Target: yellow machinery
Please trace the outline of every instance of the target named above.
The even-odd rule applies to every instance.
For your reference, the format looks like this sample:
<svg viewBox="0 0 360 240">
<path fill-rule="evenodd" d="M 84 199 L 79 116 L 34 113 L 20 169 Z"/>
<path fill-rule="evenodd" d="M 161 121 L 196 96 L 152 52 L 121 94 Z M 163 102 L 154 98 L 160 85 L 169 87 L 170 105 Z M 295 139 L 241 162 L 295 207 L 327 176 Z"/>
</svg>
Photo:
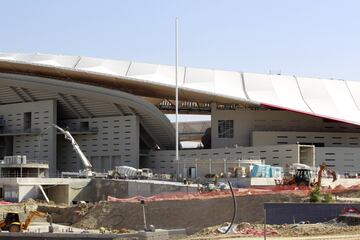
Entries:
<svg viewBox="0 0 360 240">
<path fill-rule="evenodd" d="M 5 219 L 1 220 L 0 223 L 0 229 L 3 230 L 11 232 L 19 232 L 27 229 L 31 222 L 34 217 L 38 217 L 42 218 L 46 217 L 47 219 L 50 223 L 51 226 L 52 222 L 49 217 L 51 216 L 46 213 L 45 213 L 37 211 L 30 211 L 29 215 L 27 217 L 24 222 L 21 222 L 19 218 L 19 214 L 14 212 L 8 212 L 6 215 Z"/>
<path fill-rule="evenodd" d="M 284 185 L 288 186 L 291 185 L 296 185 L 298 186 L 303 185 L 301 186 L 321 187 L 321 183 L 323 176 L 323 172 L 327 172 L 327 175 L 331 175 L 333 179 L 333 182 L 337 180 L 337 175 L 335 171 L 327 167 L 326 163 L 321 163 L 323 164 L 319 165 L 319 170 L 317 176 L 317 182 L 315 178 L 312 179 L 311 175 L 311 171 L 309 167 L 304 169 L 296 169 L 295 174 L 294 176 L 290 177 L 285 177 L 281 180 L 275 180 L 275 184 L 279 186 Z"/>
</svg>

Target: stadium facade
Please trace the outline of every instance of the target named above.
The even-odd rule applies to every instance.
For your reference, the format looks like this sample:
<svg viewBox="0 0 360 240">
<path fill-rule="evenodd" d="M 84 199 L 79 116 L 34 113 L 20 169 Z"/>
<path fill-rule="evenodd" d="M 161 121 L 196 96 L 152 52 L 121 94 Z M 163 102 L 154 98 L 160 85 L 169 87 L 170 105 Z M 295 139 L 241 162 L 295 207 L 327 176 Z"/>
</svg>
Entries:
<svg viewBox="0 0 360 240">
<path fill-rule="evenodd" d="M 0 159 L 10 155 L 26 155 L 29 162 L 48 162 L 51 176 L 63 171 L 76 171 L 83 166 L 72 148 L 51 124 L 68 127 L 83 151 L 91 162 L 95 171 L 103 172 L 121 164 L 139 168 L 150 167 L 156 172 L 171 173 L 181 172 L 188 177 L 197 177 L 212 173 L 223 172 L 245 160 L 258 159 L 272 165 L 283 166 L 293 163 L 303 163 L 314 166 L 324 162 L 342 174 L 357 174 L 360 170 L 360 82 L 279 75 L 271 75 L 180 67 L 179 71 L 180 99 L 180 113 L 205 114 L 211 115 L 211 127 L 206 130 L 200 127 L 182 126 L 187 132 L 181 135 L 182 140 L 202 140 L 204 148 L 181 150 L 179 163 L 175 161 L 175 129 L 164 114 L 174 113 L 175 77 L 174 67 L 170 66 L 124 61 L 99 59 L 86 57 L 37 54 L 5 54 L 0 54 Z"/>
</svg>

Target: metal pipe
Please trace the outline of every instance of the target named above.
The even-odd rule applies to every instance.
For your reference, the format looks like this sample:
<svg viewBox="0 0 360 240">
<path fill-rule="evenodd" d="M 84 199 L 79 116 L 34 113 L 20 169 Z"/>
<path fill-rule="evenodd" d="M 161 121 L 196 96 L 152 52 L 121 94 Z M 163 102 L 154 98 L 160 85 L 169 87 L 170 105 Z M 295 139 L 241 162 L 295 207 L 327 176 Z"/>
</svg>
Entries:
<svg viewBox="0 0 360 240">
<path fill-rule="evenodd" d="M 92 166 L 90 162 L 84 154 L 80 148 L 78 144 L 72 136 L 69 131 L 65 130 L 57 125 L 56 124 L 52 124 L 52 126 L 53 126 L 57 129 L 62 133 L 64 134 L 65 138 L 66 139 L 70 141 L 73 147 L 73 148 L 76 152 L 80 158 L 84 165 L 86 169 L 91 171 Z"/>
</svg>

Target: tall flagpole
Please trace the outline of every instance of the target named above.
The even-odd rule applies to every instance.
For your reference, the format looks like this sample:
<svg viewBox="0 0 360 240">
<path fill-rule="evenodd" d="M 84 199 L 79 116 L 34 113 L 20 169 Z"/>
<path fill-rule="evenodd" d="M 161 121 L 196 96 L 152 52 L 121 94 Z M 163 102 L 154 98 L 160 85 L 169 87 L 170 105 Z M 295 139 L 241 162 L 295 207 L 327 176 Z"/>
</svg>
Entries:
<svg viewBox="0 0 360 240">
<path fill-rule="evenodd" d="M 177 171 L 177 178 L 179 178 L 179 165 L 180 167 L 179 160 L 179 141 L 178 134 L 179 136 L 178 121 L 178 19 L 176 16 L 175 23 L 175 47 L 175 77 L 176 91 L 175 102 L 176 108 L 175 106 L 176 118 L 176 153 Z"/>
</svg>

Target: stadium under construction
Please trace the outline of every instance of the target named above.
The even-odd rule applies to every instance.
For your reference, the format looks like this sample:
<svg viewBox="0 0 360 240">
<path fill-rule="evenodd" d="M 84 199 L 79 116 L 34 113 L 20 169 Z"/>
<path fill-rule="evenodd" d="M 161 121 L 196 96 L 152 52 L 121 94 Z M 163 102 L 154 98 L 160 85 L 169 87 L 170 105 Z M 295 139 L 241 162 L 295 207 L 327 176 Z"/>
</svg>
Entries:
<svg viewBox="0 0 360 240">
<path fill-rule="evenodd" d="M 352 81 L 297 77 L 299 76 L 275 75 L 181 67 L 178 72 L 179 86 L 179 110 L 181 114 L 202 114 L 210 116 L 210 122 L 189 122 L 180 124 L 180 141 L 199 141 L 198 148 L 181 148 L 179 162 L 175 158 L 175 128 L 165 114 L 173 114 L 175 110 L 175 71 L 173 66 L 75 56 L 36 54 L 5 54 L 0 54 L 0 159 L 10 156 L 24 156 L 20 163 L 3 161 L 0 167 L 3 187 L 2 193 L 6 199 L 20 199 L 25 197 L 32 185 L 22 179 L 12 180 L 17 177 L 32 179 L 42 177 L 39 191 L 44 191 L 42 186 L 61 185 L 58 179 L 62 172 L 73 172 L 83 168 L 83 164 L 73 147 L 53 125 L 69 130 L 96 172 L 103 173 L 123 165 L 138 168 L 150 168 L 154 173 L 179 174 L 188 178 L 200 178 L 210 174 L 226 173 L 229 168 L 253 161 L 260 161 L 273 166 L 286 167 L 294 163 L 300 163 L 315 167 L 324 162 L 341 175 L 357 176 L 360 171 L 360 83 Z M 65 184 L 81 184 L 78 178 Z M 22 190 L 14 186 L 23 185 L 25 193 L 20 197 Z M 66 202 L 73 198 L 67 196 Z"/>
</svg>

